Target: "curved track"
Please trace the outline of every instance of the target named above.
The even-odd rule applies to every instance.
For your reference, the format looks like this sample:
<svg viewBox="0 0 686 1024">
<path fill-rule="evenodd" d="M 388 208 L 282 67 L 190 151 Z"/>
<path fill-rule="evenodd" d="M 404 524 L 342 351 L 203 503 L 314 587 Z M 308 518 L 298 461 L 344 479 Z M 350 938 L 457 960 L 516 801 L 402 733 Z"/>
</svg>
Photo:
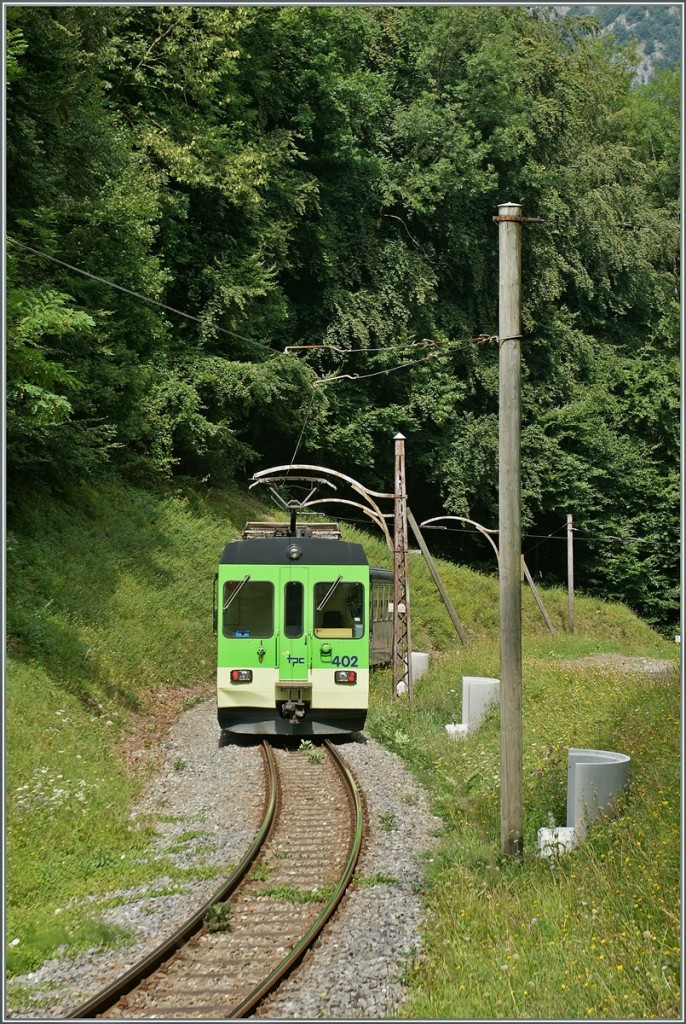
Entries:
<svg viewBox="0 0 686 1024">
<path fill-rule="evenodd" d="M 100 1017 L 127 1019 L 220 1019 L 244 1017 L 272 990 L 311 945 L 340 901 L 354 872 L 362 837 L 362 806 L 355 782 L 339 752 L 329 741 L 312 753 L 275 748 L 263 743 L 268 784 L 264 820 L 248 852 L 221 889 L 169 939 L 115 983 L 68 1015 L 73 1018 Z M 206 922 L 224 916 L 224 922 L 216 926 Z"/>
</svg>

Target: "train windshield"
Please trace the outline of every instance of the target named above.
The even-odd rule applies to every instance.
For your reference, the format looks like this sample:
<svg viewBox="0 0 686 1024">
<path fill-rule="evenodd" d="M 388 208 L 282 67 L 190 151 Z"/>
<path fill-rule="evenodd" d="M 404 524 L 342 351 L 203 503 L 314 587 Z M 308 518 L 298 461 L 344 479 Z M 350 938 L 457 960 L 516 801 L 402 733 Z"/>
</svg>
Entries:
<svg viewBox="0 0 686 1024">
<path fill-rule="evenodd" d="M 364 588 L 361 583 L 341 582 L 340 578 L 336 581 L 316 583 L 314 587 L 314 636 L 325 638 L 361 638 L 364 634 Z"/>
<path fill-rule="evenodd" d="M 272 636 L 274 631 L 274 585 L 266 581 L 251 581 L 249 577 L 238 580 L 229 580 L 224 584 L 223 599 L 223 635 L 232 638 L 244 638 L 255 637 L 266 638 Z"/>
</svg>

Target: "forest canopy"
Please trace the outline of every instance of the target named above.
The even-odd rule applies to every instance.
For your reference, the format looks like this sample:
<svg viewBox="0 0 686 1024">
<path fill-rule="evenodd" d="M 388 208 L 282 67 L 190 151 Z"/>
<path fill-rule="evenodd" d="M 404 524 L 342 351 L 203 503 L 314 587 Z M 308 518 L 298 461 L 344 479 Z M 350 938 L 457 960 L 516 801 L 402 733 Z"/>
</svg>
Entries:
<svg viewBox="0 0 686 1024">
<path fill-rule="evenodd" d="M 387 490 L 392 477 L 393 433 L 407 436 L 409 500 L 417 519 L 448 512 L 497 526 L 498 350 L 472 340 L 497 331 L 497 205 L 512 200 L 541 222 L 525 226 L 523 253 L 523 524 L 533 539 L 557 532 L 571 512 L 578 531 L 576 582 L 585 589 L 626 602 L 664 629 L 677 620 L 679 600 L 679 255 L 680 73 L 666 69 L 646 86 L 634 86 L 632 54 L 599 37 L 594 19 L 561 17 L 548 8 L 451 6 L 373 7 L 99 6 L 6 7 L 7 210 L 6 410 L 9 511 L 32 489 L 118 475 L 146 484 L 179 474 L 217 485 L 300 455 Z M 562 545 L 537 547 L 543 577 L 564 580 Z M 477 563 L 489 556 L 469 537 L 458 557 Z M 327 347 L 286 353 L 293 344 Z"/>
</svg>

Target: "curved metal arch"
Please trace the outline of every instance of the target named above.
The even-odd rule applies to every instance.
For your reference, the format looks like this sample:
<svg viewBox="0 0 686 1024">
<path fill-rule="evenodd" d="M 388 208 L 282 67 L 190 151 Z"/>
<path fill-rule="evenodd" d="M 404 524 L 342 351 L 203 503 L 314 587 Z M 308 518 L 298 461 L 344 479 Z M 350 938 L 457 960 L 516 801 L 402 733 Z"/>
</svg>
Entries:
<svg viewBox="0 0 686 1024">
<path fill-rule="evenodd" d="M 391 493 L 377 492 L 368 489 L 352 478 L 344 474 L 326 467 L 301 464 L 297 465 L 272 467 L 255 473 L 252 478 L 254 482 L 266 481 L 272 475 L 289 471 L 311 471 L 319 474 L 325 473 L 343 480 L 351 486 L 354 491 L 367 500 L 381 521 L 384 517 L 373 497 L 395 500 L 395 495 Z"/>
<path fill-rule="evenodd" d="M 464 522 L 474 526 L 477 530 L 485 536 L 493 548 L 499 565 L 499 550 L 492 537 L 488 534 L 500 532 L 497 530 L 489 530 L 477 522 L 465 517 L 449 515 L 432 518 L 419 524 L 423 527 L 441 520 L 451 520 Z"/>
<path fill-rule="evenodd" d="M 315 505 L 337 503 L 352 506 L 359 509 L 372 519 L 375 524 L 383 531 L 387 545 L 392 554 L 394 550 L 394 545 L 389 531 L 383 517 L 379 518 L 375 512 L 360 503 L 351 501 L 347 499 L 329 498 L 324 498 L 305 503 L 302 508 L 309 508 Z"/>
<path fill-rule="evenodd" d="M 326 473 L 344 480 L 350 484 L 359 493 L 376 497 L 393 499 L 395 494 L 382 492 L 377 492 L 364 487 L 352 478 L 338 471 L 333 470 L 326 467 L 309 465 L 303 464 L 295 465 L 272 467 L 268 469 L 256 472 L 251 479 L 256 480 L 271 474 L 279 472 L 289 472 L 293 470 L 305 470 Z"/>
</svg>

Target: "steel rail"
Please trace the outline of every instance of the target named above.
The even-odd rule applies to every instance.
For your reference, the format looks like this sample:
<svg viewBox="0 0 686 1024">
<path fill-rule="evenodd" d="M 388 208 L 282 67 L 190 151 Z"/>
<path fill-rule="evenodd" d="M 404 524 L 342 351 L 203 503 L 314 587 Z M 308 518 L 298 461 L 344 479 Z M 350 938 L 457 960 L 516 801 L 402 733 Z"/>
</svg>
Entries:
<svg viewBox="0 0 686 1024">
<path fill-rule="evenodd" d="M 331 741 L 325 739 L 324 744 L 329 751 L 347 786 L 355 817 L 355 828 L 346 863 L 340 879 L 321 913 L 293 949 L 263 981 L 244 999 L 228 1013 L 227 1019 L 234 1019 L 244 1017 L 269 993 L 312 944 L 339 904 L 353 875 L 361 848 L 363 828 L 363 815 L 361 798 L 353 775 L 345 761 Z"/>
<path fill-rule="evenodd" d="M 266 764 L 267 794 L 265 813 L 260 827 L 248 849 L 229 877 L 201 908 L 167 939 L 121 977 L 90 999 L 65 1015 L 69 1019 L 93 1018 L 107 1011 L 162 965 L 168 957 L 181 948 L 202 928 L 206 914 L 212 906 L 225 901 L 240 884 L 252 865 L 271 829 L 274 819 L 277 801 L 277 772 L 272 748 L 267 741 L 263 741 L 262 749 Z"/>
</svg>

